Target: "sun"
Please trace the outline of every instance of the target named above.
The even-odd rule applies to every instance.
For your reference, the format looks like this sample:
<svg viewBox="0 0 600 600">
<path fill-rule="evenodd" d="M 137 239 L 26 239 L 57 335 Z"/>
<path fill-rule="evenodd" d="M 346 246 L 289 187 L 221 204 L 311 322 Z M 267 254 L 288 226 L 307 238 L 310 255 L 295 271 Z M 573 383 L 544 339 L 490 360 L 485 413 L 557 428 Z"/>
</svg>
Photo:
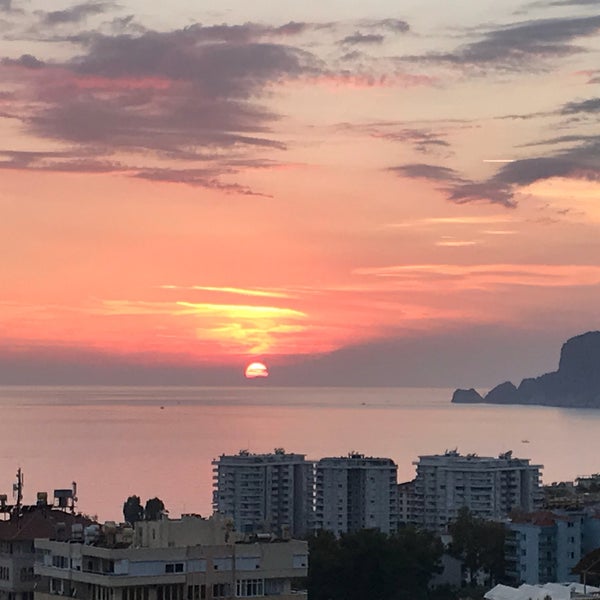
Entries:
<svg viewBox="0 0 600 600">
<path fill-rule="evenodd" d="M 260 378 L 265 378 L 269 376 L 268 367 L 267 369 L 266 365 L 260 362 L 253 362 L 246 367 L 245 372 L 245 377 L 249 379 Z"/>
</svg>

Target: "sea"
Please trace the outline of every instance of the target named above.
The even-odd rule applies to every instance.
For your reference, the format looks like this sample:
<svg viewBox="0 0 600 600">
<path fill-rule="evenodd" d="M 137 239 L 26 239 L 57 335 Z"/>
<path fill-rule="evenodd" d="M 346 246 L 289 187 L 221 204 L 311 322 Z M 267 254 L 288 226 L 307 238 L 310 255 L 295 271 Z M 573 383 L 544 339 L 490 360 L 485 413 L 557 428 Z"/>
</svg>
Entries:
<svg viewBox="0 0 600 600">
<path fill-rule="evenodd" d="M 0 493 L 6 493 L 10 501 L 18 467 L 24 472 L 24 503 L 34 503 L 37 492 L 68 488 L 77 483 L 78 510 L 103 520 L 122 520 L 122 502 L 134 493 L 144 500 L 158 496 L 174 518 L 183 513 L 211 514 L 213 475 L 211 461 L 221 455 L 247 450 L 258 453 L 269 452 L 276 448 L 307 455 L 309 459 L 346 455 L 352 451 L 371 456 L 391 457 L 397 464 L 399 482 L 414 478 L 418 455 L 442 453 L 449 449 L 491 457 L 512 449 L 513 455 L 543 465 L 544 484 L 600 472 L 600 410 L 521 406 L 451 404 L 452 389 L 435 388 L 374 388 L 174 387 L 0 387 Z"/>
</svg>

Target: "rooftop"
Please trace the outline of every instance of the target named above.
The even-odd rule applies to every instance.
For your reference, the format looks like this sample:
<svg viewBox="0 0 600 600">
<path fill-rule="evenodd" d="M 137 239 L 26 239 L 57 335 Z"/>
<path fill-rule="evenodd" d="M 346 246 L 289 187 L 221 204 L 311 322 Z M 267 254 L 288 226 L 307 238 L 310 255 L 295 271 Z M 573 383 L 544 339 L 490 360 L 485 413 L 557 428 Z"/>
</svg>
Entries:
<svg viewBox="0 0 600 600">
<path fill-rule="evenodd" d="M 12 514 L 8 520 L 0 521 L 0 541 L 31 541 L 37 538 L 62 539 L 70 539 L 72 525 L 77 524 L 85 527 L 94 523 L 87 517 L 44 506 L 24 506 L 18 514 Z"/>
</svg>

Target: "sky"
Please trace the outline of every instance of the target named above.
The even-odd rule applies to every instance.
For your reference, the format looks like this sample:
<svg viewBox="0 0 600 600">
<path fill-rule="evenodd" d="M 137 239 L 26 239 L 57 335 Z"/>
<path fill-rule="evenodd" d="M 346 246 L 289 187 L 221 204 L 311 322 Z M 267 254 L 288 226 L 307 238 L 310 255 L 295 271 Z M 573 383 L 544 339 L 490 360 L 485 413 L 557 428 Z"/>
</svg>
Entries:
<svg viewBox="0 0 600 600">
<path fill-rule="evenodd" d="M 167 4 L 136 0 L 75 2 L 0 0 L 0 382 L 5 384 L 104 383 L 236 385 L 244 382 L 244 368 L 253 361 L 265 361 L 270 373 L 259 385 L 346 385 L 487 386 L 555 369 L 562 341 L 585 331 L 599 329 L 600 255 L 600 0 L 466 0 L 456 3 L 428 0 L 233 1 L 172 0 Z"/>
</svg>

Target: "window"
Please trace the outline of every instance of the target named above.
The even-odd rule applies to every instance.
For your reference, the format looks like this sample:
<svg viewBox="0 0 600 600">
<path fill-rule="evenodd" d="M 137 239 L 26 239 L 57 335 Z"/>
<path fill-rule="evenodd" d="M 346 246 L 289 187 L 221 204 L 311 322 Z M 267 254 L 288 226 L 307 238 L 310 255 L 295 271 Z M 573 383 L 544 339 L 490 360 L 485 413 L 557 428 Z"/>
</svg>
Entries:
<svg viewBox="0 0 600 600">
<path fill-rule="evenodd" d="M 238 580 L 236 583 L 236 597 L 249 597 L 264 596 L 264 579 L 245 579 L 243 580 Z"/>
<path fill-rule="evenodd" d="M 137 586 L 135 587 L 123 588 L 122 593 L 122 600 L 149 600 L 149 592 L 150 588 L 147 586 Z"/>
<path fill-rule="evenodd" d="M 57 555 L 53 555 L 52 558 L 52 566 L 58 568 L 65 569 L 69 568 L 69 561 L 67 557 Z"/>
<path fill-rule="evenodd" d="M 165 566 L 165 573 L 180 573 L 184 572 L 184 563 L 167 563 Z"/>
<path fill-rule="evenodd" d="M 9 567 L 0 567 L 0 580 L 5 580 L 5 581 L 10 579 L 10 571 Z"/>
<path fill-rule="evenodd" d="M 157 587 L 157 600 L 184 600 L 184 586 L 181 584 L 174 584 L 172 585 L 162 585 Z"/>
<path fill-rule="evenodd" d="M 203 584 L 200 585 L 196 584 L 194 585 L 189 585 L 187 589 L 187 600 L 204 600 L 206 597 L 206 586 Z"/>
<path fill-rule="evenodd" d="M 294 554 L 293 556 L 293 560 L 292 564 L 293 568 L 303 568 L 307 567 L 308 563 L 308 556 L 303 554 Z"/>
<path fill-rule="evenodd" d="M 225 583 L 219 583 L 217 584 L 213 584 L 213 598 L 221 598 L 226 597 L 230 595 L 230 588 L 229 584 Z"/>
</svg>

